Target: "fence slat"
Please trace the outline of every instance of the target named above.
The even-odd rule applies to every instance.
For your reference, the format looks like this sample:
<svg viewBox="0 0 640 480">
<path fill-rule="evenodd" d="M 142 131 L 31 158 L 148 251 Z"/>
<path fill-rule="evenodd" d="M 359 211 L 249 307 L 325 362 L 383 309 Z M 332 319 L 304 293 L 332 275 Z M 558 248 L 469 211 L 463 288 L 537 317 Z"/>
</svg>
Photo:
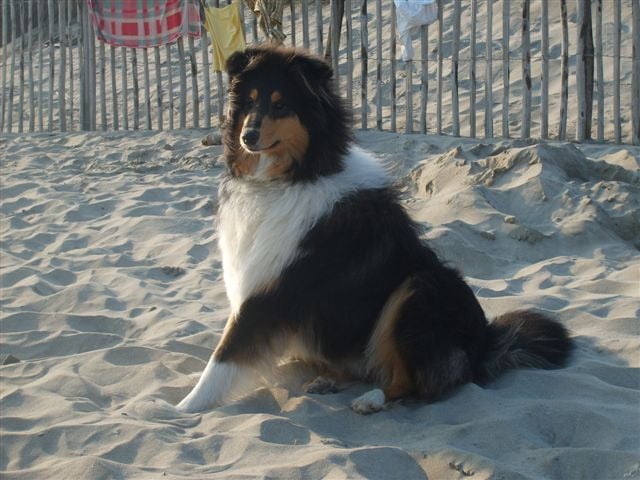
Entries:
<svg viewBox="0 0 640 480">
<path fill-rule="evenodd" d="M 360 29 L 361 33 L 360 37 L 361 59 L 361 128 L 366 130 L 368 127 L 367 117 L 368 117 L 368 50 L 368 25 L 367 4 L 367 0 L 362 0 L 360 12 Z"/>
<path fill-rule="evenodd" d="M 201 49 L 203 70 L 204 92 L 204 128 L 211 129 L 211 104 L 210 93 L 211 85 L 210 87 L 209 64 L 208 50 L 209 38 L 206 28 L 201 28 Z"/>
<path fill-rule="evenodd" d="M 503 0 L 502 36 L 502 62 L 503 84 L 502 109 L 502 136 L 505 138 L 509 138 L 509 90 L 510 66 L 509 38 L 510 36 L 510 0 Z"/>
<path fill-rule="evenodd" d="M 327 41 L 328 43 L 327 47 L 329 51 L 328 54 L 330 55 L 333 72 L 333 76 L 336 84 L 339 89 L 340 81 L 340 73 L 338 67 L 338 62 L 340 35 L 340 30 L 341 26 L 339 24 L 340 16 L 339 12 L 341 0 L 330 0 L 330 13 L 331 11 L 329 33 Z"/>
<path fill-rule="evenodd" d="M 382 130 L 382 0 L 376 0 L 376 125 L 378 130 Z"/>
<path fill-rule="evenodd" d="M 391 31 L 390 36 L 390 60 L 391 64 L 390 73 L 391 95 L 391 131 L 396 133 L 397 127 L 396 123 L 397 117 L 397 89 L 396 66 L 396 15 L 395 4 L 392 0 L 391 5 L 391 23 L 390 27 Z"/>
<path fill-rule="evenodd" d="M 116 64 L 115 56 L 116 50 L 114 46 L 110 46 L 110 60 L 111 82 L 112 106 L 113 111 L 112 116 L 113 127 L 116 132 L 119 128 L 119 122 L 118 109 L 117 96 L 116 73 Z"/>
<path fill-rule="evenodd" d="M 105 45 L 103 42 L 99 42 L 98 48 L 99 78 L 99 83 L 100 93 L 99 91 L 100 103 L 101 129 L 106 132 L 107 129 L 107 117 L 106 86 L 106 74 L 105 51 Z"/>
<path fill-rule="evenodd" d="M 529 26 L 530 18 L 530 0 L 523 0 L 522 7 L 522 22 L 521 26 L 522 40 L 522 89 L 523 103 L 521 127 L 521 138 L 530 138 L 531 109 L 531 92 L 532 86 L 531 75 L 530 30 Z"/>
<path fill-rule="evenodd" d="M 438 2 L 438 25 L 437 68 L 437 86 L 436 113 L 437 131 L 438 135 L 442 135 L 442 109 L 443 87 L 443 56 L 442 47 L 443 43 L 444 15 L 444 9 L 443 2 Z"/>
<path fill-rule="evenodd" d="M 295 2 L 291 0 L 290 5 L 291 32 L 291 36 L 290 38 L 292 46 L 296 46 L 296 21 L 295 6 Z"/>
<path fill-rule="evenodd" d="M 59 31 L 60 51 L 59 80 L 58 90 L 59 104 L 59 111 L 60 131 L 66 132 L 67 128 L 66 113 L 67 115 L 66 102 L 66 87 L 65 83 L 66 75 L 66 43 L 65 41 L 66 33 L 65 29 L 66 25 L 66 13 L 65 8 L 67 3 L 63 1 L 59 1 L 58 6 L 59 19 L 58 20 Z"/>
<path fill-rule="evenodd" d="M 188 40 L 190 55 L 189 57 L 190 63 L 192 94 L 192 105 L 193 125 L 196 129 L 200 127 L 199 116 L 199 90 L 197 76 L 197 66 L 195 52 L 194 38 L 190 36 Z"/>
<path fill-rule="evenodd" d="M 561 70 L 561 98 L 560 111 L 559 134 L 559 140 L 566 140 L 567 118 L 568 96 L 568 51 L 569 47 L 567 9 L 566 0 L 560 0 L 562 33 Z"/>
<path fill-rule="evenodd" d="M 632 142 L 635 146 L 640 144 L 640 5 L 636 2 L 632 2 L 632 18 L 633 24 L 632 28 L 633 42 L 633 48 L 632 98 Z"/>
<path fill-rule="evenodd" d="M 454 0 L 453 25 L 453 46 L 451 64 L 451 89 L 452 111 L 452 132 L 453 136 L 460 136 L 459 106 L 459 59 L 460 37 L 460 32 L 461 4 L 461 0 Z"/>
<path fill-rule="evenodd" d="M 216 95 L 217 93 L 218 115 L 218 125 L 221 126 L 224 121 L 224 111 L 225 93 L 223 85 L 223 76 L 221 71 L 216 71 L 216 84 L 217 88 Z M 219 0 L 214 0 L 214 6 L 219 8 Z M 255 27 L 255 16 L 252 12 L 251 15 L 254 20 L 254 29 Z"/>
<path fill-rule="evenodd" d="M 126 53 L 127 49 L 121 46 L 121 54 L 122 62 L 121 66 L 122 92 L 122 100 L 123 122 L 123 129 L 128 131 L 128 96 L 127 73 L 127 62 Z"/>
<path fill-rule="evenodd" d="M 178 50 L 178 57 L 180 77 L 180 101 L 179 124 L 181 129 L 186 129 L 186 105 L 187 101 L 186 88 L 187 90 L 186 81 L 185 55 L 183 38 L 180 36 L 177 42 Z"/>
<path fill-rule="evenodd" d="M 347 100 L 350 107 L 354 106 L 353 105 L 353 48 L 354 50 L 352 34 L 353 36 L 352 25 L 352 5 L 351 0 L 345 0 L 346 28 L 346 34 L 347 40 L 346 44 L 347 56 L 347 71 L 346 80 Z"/>
<path fill-rule="evenodd" d="M 429 29 L 428 25 L 423 25 L 420 30 L 421 48 L 421 94 L 420 103 L 421 107 L 420 114 L 420 133 L 426 134 L 428 129 L 427 120 L 428 92 L 428 77 L 429 79 L 428 70 L 428 41 Z"/>
<path fill-rule="evenodd" d="M 489 138 L 493 137 L 493 62 L 492 64 L 493 56 L 492 34 L 493 22 L 493 0 L 487 0 L 487 14 L 486 45 L 486 58 L 485 81 L 485 116 L 484 121 L 485 137 Z"/>
<path fill-rule="evenodd" d="M 405 63 L 405 71 L 406 75 L 405 80 L 405 133 L 413 133 L 413 65 L 414 67 L 413 60 L 407 60 Z"/>
<path fill-rule="evenodd" d="M 18 132 L 23 133 L 24 113 L 25 80 L 25 61 L 26 39 L 23 31 L 22 31 L 24 24 L 24 4 L 22 1 L 18 3 L 19 7 L 19 19 L 21 31 L 20 34 L 20 39 L 19 74 L 19 81 L 20 85 L 18 111 Z M 16 48 L 15 44 L 12 48 Z"/>
<path fill-rule="evenodd" d="M 55 16 L 54 11 L 54 5 L 53 0 L 48 0 L 48 22 L 49 28 L 48 32 L 49 44 L 48 46 L 49 50 L 49 78 L 48 117 L 48 130 L 53 131 L 53 117 L 54 83 L 54 67 L 55 63 L 54 48 L 54 20 Z"/>
<path fill-rule="evenodd" d="M 142 48 L 143 58 L 143 74 L 145 94 L 145 125 L 148 130 L 152 129 L 151 107 L 150 90 L 150 79 L 148 57 L 148 48 Z"/>
<path fill-rule="evenodd" d="M 585 9 L 585 5 L 583 0 L 577 0 L 576 7 L 577 18 L 576 21 L 576 42 L 577 47 L 576 54 L 576 85 L 578 104 L 578 115 L 576 121 L 576 139 L 580 142 L 584 142 L 587 136 L 586 131 L 586 112 L 587 108 L 586 101 L 586 76 L 585 47 L 586 42 L 584 28 L 585 18 L 586 14 Z"/>
<path fill-rule="evenodd" d="M 161 69 L 160 48 L 156 46 L 154 49 L 154 61 L 156 80 L 156 95 L 157 117 L 158 130 L 163 130 L 163 93 L 162 86 Z"/>
<path fill-rule="evenodd" d="M 9 3 L 5 1 L 1 4 L 2 10 L 2 98 L 1 103 L 2 111 L 0 117 L 0 132 L 4 132 L 5 118 L 8 106 L 6 90 L 7 76 L 7 54 L 8 32 Z"/>
<path fill-rule="evenodd" d="M 133 129 L 138 131 L 139 127 L 139 89 L 138 68 L 137 49 L 133 48 L 130 49 L 132 58 L 131 63 L 132 82 L 133 90 Z"/>
<path fill-rule="evenodd" d="M 88 47 L 89 51 L 89 55 L 88 60 L 89 60 L 88 67 L 90 71 L 89 80 L 89 93 L 90 131 L 96 131 L 97 108 L 97 85 L 96 80 L 97 76 L 96 67 L 95 40 L 95 33 L 93 29 L 93 24 L 89 21 L 87 9 L 86 11 L 85 17 L 87 24 L 87 29 L 89 37 Z"/>
<path fill-rule="evenodd" d="M 476 82 L 476 28 L 477 0 L 471 0 L 471 19 L 470 42 L 470 106 L 469 110 L 470 130 L 470 137 L 476 137 L 476 91 L 477 87 Z"/>
<path fill-rule="evenodd" d="M 540 137 L 544 139 L 548 138 L 548 128 L 549 86 L 549 37 L 548 14 L 549 0 L 542 0 L 541 23 L 541 55 L 542 59 L 541 74 L 541 92 L 540 125 Z"/>
<path fill-rule="evenodd" d="M 596 44 L 595 48 L 597 79 L 597 104 L 598 108 L 597 115 L 597 140 L 601 142 L 604 141 L 604 79 L 603 56 L 602 29 L 602 0 L 596 0 Z"/>
<path fill-rule="evenodd" d="M 169 106 L 168 110 L 169 120 L 169 130 L 174 130 L 174 102 L 173 83 L 172 66 L 171 45 L 167 44 L 165 47 L 166 53 L 167 74 L 168 88 L 168 100 Z"/>
<path fill-rule="evenodd" d="M 621 108 L 620 97 L 620 58 L 621 36 L 621 0 L 614 0 L 614 43 L 613 48 L 614 86 L 613 102 L 614 124 L 614 138 L 616 143 L 621 143 L 621 117 L 620 112 Z"/>
<path fill-rule="evenodd" d="M 310 45 L 309 36 L 309 17 L 308 0 L 302 0 L 302 18 L 303 40 L 303 47 L 308 50 Z"/>
<path fill-rule="evenodd" d="M 34 93 L 33 70 L 33 44 L 32 40 L 33 10 L 33 1 L 29 0 L 28 5 L 28 41 L 27 52 L 28 56 L 27 60 L 28 66 L 29 102 L 29 131 L 33 132 L 35 128 L 35 112 Z M 3 99 L 4 97 L 4 89 L 3 91 Z"/>
<path fill-rule="evenodd" d="M 315 0 L 316 14 L 316 29 L 317 51 L 317 55 L 323 55 L 323 21 L 322 0 Z"/>
</svg>

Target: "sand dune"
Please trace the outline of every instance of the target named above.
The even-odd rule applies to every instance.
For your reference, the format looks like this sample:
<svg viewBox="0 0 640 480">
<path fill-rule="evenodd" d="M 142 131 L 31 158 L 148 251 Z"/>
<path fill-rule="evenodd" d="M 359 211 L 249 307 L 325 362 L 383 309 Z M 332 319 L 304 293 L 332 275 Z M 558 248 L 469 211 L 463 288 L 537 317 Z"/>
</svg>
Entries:
<svg viewBox="0 0 640 480">
<path fill-rule="evenodd" d="M 640 340 L 638 319 L 640 312 L 640 148 L 509 141 L 479 141 L 440 137 L 360 131 L 358 141 L 387 161 L 406 191 L 406 204 L 440 254 L 462 269 L 489 315 L 520 307 L 536 307 L 555 315 L 573 331 L 578 347 L 569 367 L 560 371 L 512 371 L 484 389 L 471 383 L 437 404 L 405 403 L 368 418 L 354 414 L 347 404 L 368 386 L 354 385 L 340 393 L 321 396 L 305 394 L 300 387 L 307 374 L 296 364 L 282 365 L 278 383 L 227 406 L 205 414 L 183 415 L 171 407 L 191 388 L 221 333 L 228 312 L 214 223 L 221 146 L 202 147 L 203 132 L 92 133 L 8 135 L 1 139 L 2 178 L 0 210 L 1 258 L 1 375 L 0 470 L 3 478 L 332 478 L 481 478 L 631 479 L 640 477 Z"/>
</svg>

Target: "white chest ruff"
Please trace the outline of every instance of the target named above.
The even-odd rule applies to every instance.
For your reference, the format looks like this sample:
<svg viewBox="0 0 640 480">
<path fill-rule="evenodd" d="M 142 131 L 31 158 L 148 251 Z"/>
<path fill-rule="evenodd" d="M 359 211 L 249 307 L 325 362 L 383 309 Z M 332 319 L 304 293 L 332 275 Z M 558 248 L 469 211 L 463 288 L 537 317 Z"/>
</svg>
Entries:
<svg viewBox="0 0 640 480">
<path fill-rule="evenodd" d="M 245 300 L 253 294 L 267 289 L 278 277 L 301 253 L 299 246 L 303 238 L 323 216 L 331 211 L 335 203 L 349 193 L 362 189 L 385 187 L 389 182 L 385 169 L 371 156 L 358 148 L 353 148 L 345 160 L 345 169 L 337 174 L 320 178 L 312 183 L 287 184 L 237 180 L 230 180 L 223 186 L 224 192 L 219 211 L 219 243 L 222 254 L 225 286 L 233 313 L 237 312 Z"/>
</svg>

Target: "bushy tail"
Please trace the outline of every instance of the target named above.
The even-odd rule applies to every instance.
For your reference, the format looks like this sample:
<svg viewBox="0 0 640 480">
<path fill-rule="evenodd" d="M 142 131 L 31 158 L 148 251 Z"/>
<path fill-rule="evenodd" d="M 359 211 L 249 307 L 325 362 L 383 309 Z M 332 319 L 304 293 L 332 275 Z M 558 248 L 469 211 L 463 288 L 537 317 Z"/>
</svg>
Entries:
<svg viewBox="0 0 640 480">
<path fill-rule="evenodd" d="M 559 323 L 539 313 L 528 310 L 520 310 L 507 313 L 497 317 L 489 325 L 489 335 L 487 348 L 482 365 L 483 380 L 489 380 L 494 378 L 507 369 L 520 368 L 541 368 L 548 369 L 562 367 L 566 362 L 573 348 L 573 344 L 565 327 Z"/>
</svg>

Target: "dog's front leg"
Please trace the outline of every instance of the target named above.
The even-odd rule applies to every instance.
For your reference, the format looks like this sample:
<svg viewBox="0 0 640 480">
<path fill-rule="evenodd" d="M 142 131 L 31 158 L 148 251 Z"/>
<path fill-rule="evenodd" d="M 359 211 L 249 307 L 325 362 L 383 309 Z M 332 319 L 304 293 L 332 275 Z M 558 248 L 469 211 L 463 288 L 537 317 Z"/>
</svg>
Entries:
<svg viewBox="0 0 640 480">
<path fill-rule="evenodd" d="M 269 361 L 275 355 L 273 338 L 274 324 L 271 306 L 264 299 L 254 298 L 245 302 L 238 313 L 230 317 L 225 328 L 221 341 L 209 361 L 195 387 L 176 407 L 180 411 L 191 413 L 205 410 L 225 404 L 250 392 L 260 384 L 259 368 Z"/>
</svg>

